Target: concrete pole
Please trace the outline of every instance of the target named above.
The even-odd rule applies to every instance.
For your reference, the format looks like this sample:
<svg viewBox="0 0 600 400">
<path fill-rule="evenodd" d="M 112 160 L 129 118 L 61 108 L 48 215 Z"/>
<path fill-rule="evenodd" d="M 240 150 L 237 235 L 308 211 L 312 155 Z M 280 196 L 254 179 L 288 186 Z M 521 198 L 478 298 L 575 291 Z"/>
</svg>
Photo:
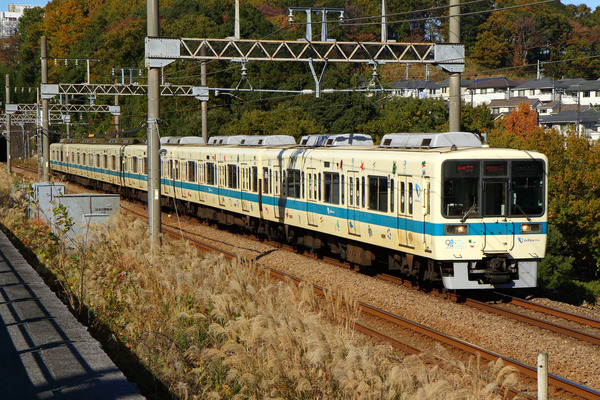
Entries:
<svg viewBox="0 0 600 400">
<path fill-rule="evenodd" d="M 120 120 L 120 116 L 115 114 L 114 119 L 115 132 L 119 132 L 120 130 L 120 126 L 119 124 Z M 119 106 L 119 96 L 117 93 L 115 96 L 115 106 Z M 115 79 L 115 85 L 119 84 L 118 83 L 118 79 Z M 119 134 L 118 134 L 114 137 L 119 137 Z M 131 81 L 130 79 L 130 83 L 131 85 Z"/>
<path fill-rule="evenodd" d="M 202 101 L 201 104 L 202 126 L 202 137 L 206 144 L 208 142 L 208 106 L 207 101 Z M 206 61 L 201 61 L 201 86 L 206 87 L 207 85 L 207 74 Z M 206 55 L 206 51 L 205 47 L 201 47 L 201 55 L 204 56 Z"/>
<path fill-rule="evenodd" d="M 10 176 L 11 172 L 11 114 L 6 113 L 6 131 L 7 161 L 7 172 Z M 6 73 L 6 105 L 11 104 L 10 93 L 10 75 Z"/>
<path fill-rule="evenodd" d="M 460 73 L 452 72 L 449 77 L 449 132 L 455 132 L 460 131 L 461 107 L 461 98 Z M 449 12 L 450 16 L 449 25 L 449 43 L 456 44 L 460 43 L 460 0 L 450 0 L 450 7 Z"/>
<path fill-rule="evenodd" d="M 148 66 L 148 95 L 147 148 L 148 170 L 148 206 L 149 232 L 152 248 L 156 248 L 159 243 L 159 239 L 161 231 L 161 220 L 160 197 L 161 188 L 160 183 L 160 160 L 159 155 L 160 143 L 158 125 L 160 114 L 160 68 Z M 159 0 L 147 0 L 147 33 L 148 37 L 159 37 Z"/>
<path fill-rule="evenodd" d="M 40 88 L 37 88 L 36 93 L 37 104 L 36 107 L 36 133 L 35 137 L 36 145 L 35 143 L 38 171 L 38 181 L 41 181 L 42 174 L 41 165 L 41 151 L 40 153 L 41 145 L 41 133 L 42 127 L 40 107 L 41 100 L 40 97 Z"/>
<path fill-rule="evenodd" d="M 235 6 L 234 27 L 234 36 L 235 40 L 239 40 L 240 38 L 240 21 L 239 4 L 239 0 L 235 0 Z"/>
<path fill-rule="evenodd" d="M 387 24 L 386 1 L 382 0 L 381 9 L 382 9 L 381 28 L 381 42 L 385 43 L 386 41 L 387 43 Z"/>
<path fill-rule="evenodd" d="M 548 400 L 548 353 L 539 353 L 538 356 L 538 366 L 537 370 L 538 386 L 538 400 Z"/>
<path fill-rule="evenodd" d="M 43 98 L 42 101 L 42 146 L 43 182 L 50 182 L 49 176 L 50 172 L 49 165 L 49 100 Z M 47 40 L 46 36 L 41 36 L 41 67 L 42 77 L 41 81 L 42 85 L 47 84 L 48 82 L 47 57 Z"/>
</svg>

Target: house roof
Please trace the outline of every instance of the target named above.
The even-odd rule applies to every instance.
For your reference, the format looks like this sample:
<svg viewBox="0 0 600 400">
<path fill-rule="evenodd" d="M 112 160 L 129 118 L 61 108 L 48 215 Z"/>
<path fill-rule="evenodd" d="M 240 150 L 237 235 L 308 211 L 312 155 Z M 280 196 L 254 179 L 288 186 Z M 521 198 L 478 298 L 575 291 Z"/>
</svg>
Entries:
<svg viewBox="0 0 600 400">
<path fill-rule="evenodd" d="M 581 112 L 586 110 L 590 108 L 588 105 L 579 105 L 579 106 L 576 104 L 562 104 L 560 107 L 560 111 L 577 111 L 578 108 Z"/>
<path fill-rule="evenodd" d="M 532 79 L 525 82 L 515 87 L 514 90 L 535 89 L 550 88 L 554 88 L 557 83 L 551 78 L 545 78 L 541 79 Z"/>
<path fill-rule="evenodd" d="M 539 118 L 540 123 L 545 124 L 561 124 L 592 123 L 600 123 L 600 111 L 593 109 L 589 109 L 578 113 L 576 110 L 563 111 L 559 113 L 547 115 L 540 115 Z"/>
<path fill-rule="evenodd" d="M 561 103 L 559 102 L 561 101 L 551 101 L 547 102 L 543 102 L 540 106 L 539 104 L 538 109 L 555 109 L 559 107 Z"/>
<path fill-rule="evenodd" d="M 398 89 L 437 89 L 441 87 L 433 82 L 425 80 L 401 80 L 391 83 L 390 86 L 391 88 Z"/>
<path fill-rule="evenodd" d="M 504 77 L 496 77 L 494 78 L 486 78 L 478 79 L 474 80 L 472 85 L 470 87 L 471 89 L 490 88 L 512 88 L 518 86 L 519 82 L 508 79 Z"/>
<path fill-rule="evenodd" d="M 499 99 L 491 100 L 489 104 L 488 103 L 488 108 L 503 107 L 516 107 L 519 105 L 524 103 L 529 105 L 532 107 L 536 106 L 536 105 L 541 102 L 537 99 L 533 99 L 525 97 L 513 97 L 509 99 Z"/>
<path fill-rule="evenodd" d="M 460 85 L 462 89 L 463 88 L 469 87 L 474 83 L 471 81 L 461 77 L 460 81 Z M 449 78 L 437 83 L 440 87 L 449 87 Z"/>
<path fill-rule="evenodd" d="M 600 90 L 600 81 L 596 80 L 584 80 L 586 81 L 577 82 L 573 83 L 566 88 L 566 92 L 592 91 L 595 91 Z"/>
</svg>

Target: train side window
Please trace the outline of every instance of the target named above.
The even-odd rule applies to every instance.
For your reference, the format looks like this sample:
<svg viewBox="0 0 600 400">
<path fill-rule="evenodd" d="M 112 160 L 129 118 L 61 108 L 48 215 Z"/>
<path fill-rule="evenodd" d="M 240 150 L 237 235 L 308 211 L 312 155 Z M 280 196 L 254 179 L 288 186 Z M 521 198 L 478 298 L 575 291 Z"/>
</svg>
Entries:
<svg viewBox="0 0 600 400">
<path fill-rule="evenodd" d="M 237 189 L 238 187 L 238 172 L 237 165 L 233 164 L 228 164 L 227 167 L 227 186 L 232 189 Z"/>
<path fill-rule="evenodd" d="M 349 195 L 348 197 L 350 206 L 353 206 L 354 202 L 354 179 L 350 178 L 349 179 L 349 186 L 348 191 L 349 189 Z"/>
<path fill-rule="evenodd" d="M 213 163 L 206 163 L 206 183 L 210 185 L 215 185 L 215 164 Z"/>
<path fill-rule="evenodd" d="M 132 171 L 133 173 L 137 173 L 137 165 L 138 161 L 137 157 L 132 157 L 132 161 L 131 165 Z"/>
<path fill-rule="evenodd" d="M 98 153 L 96 156 L 96 167 L 99 168 L 101 167 L 100 162 L 100 156 Z"/>
<path fill-rule="evenodd" d="M 252 168 L 252 178 L 251 180 L 252 184 L 251 191 L 257 193 L 258 191 L 258 167 L 254 166 Z"/>
<path fill-rule="evenodd" d="M 108 155 L 104 155 L 103 160 L 103 165 L 104 163 L 103 167 L 105 168 L 108 168 Z"/>
<path fill-rule="evenodd" d="M 87 161 L 86 158 L 87 154 L 85 153 L 83 153 L 82 161 L 84 162 L 81 164 L 85 166 L 86 164 L 87 166 L 86 161 Z"/>
<path fill-rule="evenodd" d="M 408 214 L 412 215 L 413 213 L 413 185 L 412 183 L 408 183 Z"/>
<path fill-rule="evenodd" d="M 143 167 L 142 174 L 147 175 L 148 173 L 148 159 L 149 158 L 145 157 L 143 159 L 142 169 Z"/>
<path fill-rule="evenodd" d="M 313 200 L 318 200 L 318 180 L 317 175 L 315 172 L 313 175 Z"/>
<path fill-rule="evenodd" d="M 196 174 L 197 166 L 196 162 L 190 160 L 187 164 L 187 177 L 189 182 L 191 182 L 195 183 L 196 181 Z"/>
<path fill-rule="evenodd" d="M 341 178 L 341 204 L 344 205 L 345 203 L 345 193 L 346 189 L 345 184 L 345 175 L 342 175 Z"/>
<path fill-rule="evenodd" d="M 355 200 L 356 206 L 359 207 L 360 205 L 360 180 L 357 176 L 357 178 L 355 178 L 355 187 L 356 185 L 355 193 L 356 191 Z"/>
<path fill-rule="evenodd" d="M 279 195 L 280 193 L 280 184 L 281 186 L 280 177 L 280 172 L 276 170 L 275 173 L 274 191 L 276 195 Z"/>
<path fill-rule="evenodd" d="M 327 203 L 335 204 L 339 204 L 340 200 L 340 178 L 339 173 L 328 172 L 324 172 L 324 197 L 323 201 Z"/>
<path fill-rule="evenodd" d="M 368 176 L 368 180 L 369 184 L 368 188 L 369 196 L 369 201 L 368 208 L 372 210 L 387 212 L 388 210 L 388 193 L 387 178 L 384 176 Z"/>
<path fill-rule="evenodd" d="M 269 190 L 270 174 L 269 170 L 267 167 L 263 167 L 263 193 L 265 194 L 269 194 Z"/>
<path fill-rule="evenodd" d="M 304 198 L 305 188 L 305 175 L 303 171 L 301 174 L 301 198 Z"/>
<path fill-rule="evenodd" d="M 300 188 L 301 190 L 301 175 L 300 170 L 296 169 L 288 169 L 286 175 L 284 170 L 284 182 L 288 181 L 287 182 L 287 193 L 288 197 L 295 198 L 301 198 Z M 286 179 L 287 176 L 287 181 Z"/>
<path fill-rule="evenodd" d="M 321 173 L 319 173 L 318 176 L 318 182 L 317 180 L 318 188 L 318 200 L 321 201 L 323 200 L 322 195 L 321 178 Z"/>
<path fill-rule="evenodd" d="M 390 202 L 389 200 L 390 206 L 390 212 L 394 213 L 395 200 L 394 202 L 395 196 L 395 194 L 394 179 L 391 179 L 390 186 Z"/>
<path fill-rule="evenodd" d="M 406 207 L 405 206 L 406 201 L 405 196 L 405 191 L 406 187 L 405 182 L 401 182 L 400 185 L 400 213 L 404 214 L 405 212 Z"/>
<path fill-rule="evenodd" d="M 362 206 L 364 209 L 366 201 L 366 190 L 365 181 L 365 177 L 362 177 L 362 193 L 361 197 L 362 201 Z"/>
<path fill-rule="evenodd" d="M 113 155 L 112 158 L 111 168 L 114 170 L 118 169 L 117 168 L 116 163 L 117 165 L 116 160 L 116 156 Z"/>
</svg>

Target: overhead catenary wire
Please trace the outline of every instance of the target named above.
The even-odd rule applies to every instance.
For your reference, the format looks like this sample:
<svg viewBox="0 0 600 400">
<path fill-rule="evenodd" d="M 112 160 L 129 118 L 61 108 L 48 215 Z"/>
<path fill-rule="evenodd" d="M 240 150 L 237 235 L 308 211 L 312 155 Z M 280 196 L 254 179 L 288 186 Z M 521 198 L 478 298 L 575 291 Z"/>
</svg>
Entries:
<svg viewBox="0 0 600 400">
<path fill-rule="evenodd" d="M 543 1 L 513 6 L 469 12 L 460 13 L 455 15 L 444 15 L 435 17 L 435 19 L 447 19 L 451 18 L 475 15 L 507 10 L 511 9 L 520 8 L 538 5 L 548 3 L 559 1 L 560 0 L 543 0 Z M 402 23 L 412 22 L 427 21 L 432 19 L 432 17 L 423 17 L 421 18 L 414 18 L 401 20 L 389 21 L 386 22 L 387 25 Z M 364 23 L 341 23 L 342 26 L 360 26 L 377 25 L 381 25 L 381 22 L 366 22 Z"/>
</svg>

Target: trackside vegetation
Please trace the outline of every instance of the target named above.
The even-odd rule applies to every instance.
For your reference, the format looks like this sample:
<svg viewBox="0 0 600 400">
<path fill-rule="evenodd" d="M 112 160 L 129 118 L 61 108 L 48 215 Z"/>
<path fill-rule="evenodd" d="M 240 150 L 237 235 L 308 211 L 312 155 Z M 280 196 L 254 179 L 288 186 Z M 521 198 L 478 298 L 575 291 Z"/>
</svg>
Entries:
<svg viewBox="0 0 600 400">
<path fill-rule="evenodd" d="M 0 174 L 0 215 L 2 229 L 36 254 L 39 270 L 76 314 L 98 330 L 108 331 L 109 343 L 119 343 L 139 364 L 125 361 L 119 366 L 126 371 L 142 365 L 173 399 L 443 399 L 509 399 L 507 390 L 517 383 L 516 372 L 499 361 L 486 364 L 476 357 L 464 362 L 453 357 L 442 348 L 434 352 L 405 357 L 386 345 L 371 344 L 351 329 L 358 316 L 356 302 L 351 299 L 344 303 L 333 298 L 334 288 L 323 298 L 318 298 L 309 286 L 271 280 L 261 268 L 244 260 L 229 261 L 214 254 L 201 254 L 188 242 L 178 241 L 164 244 L 152 254 L 148 246 L 146 223 L 121 217 L 112 221 L 110 228 L 99 226 L 89 230 L 84 240 L 70 241 L 66 236 L 73 219 L 59 206 L 54 211 L 60 221 L 52 231 L 44 221 L 26 218 L 26 192 L 10 192 L 11 179 L 3 170 Z M 148 398 L 165 398 L 164 393 L 157 394 L 154 382 L 138 382 Z"/>
</svg>

